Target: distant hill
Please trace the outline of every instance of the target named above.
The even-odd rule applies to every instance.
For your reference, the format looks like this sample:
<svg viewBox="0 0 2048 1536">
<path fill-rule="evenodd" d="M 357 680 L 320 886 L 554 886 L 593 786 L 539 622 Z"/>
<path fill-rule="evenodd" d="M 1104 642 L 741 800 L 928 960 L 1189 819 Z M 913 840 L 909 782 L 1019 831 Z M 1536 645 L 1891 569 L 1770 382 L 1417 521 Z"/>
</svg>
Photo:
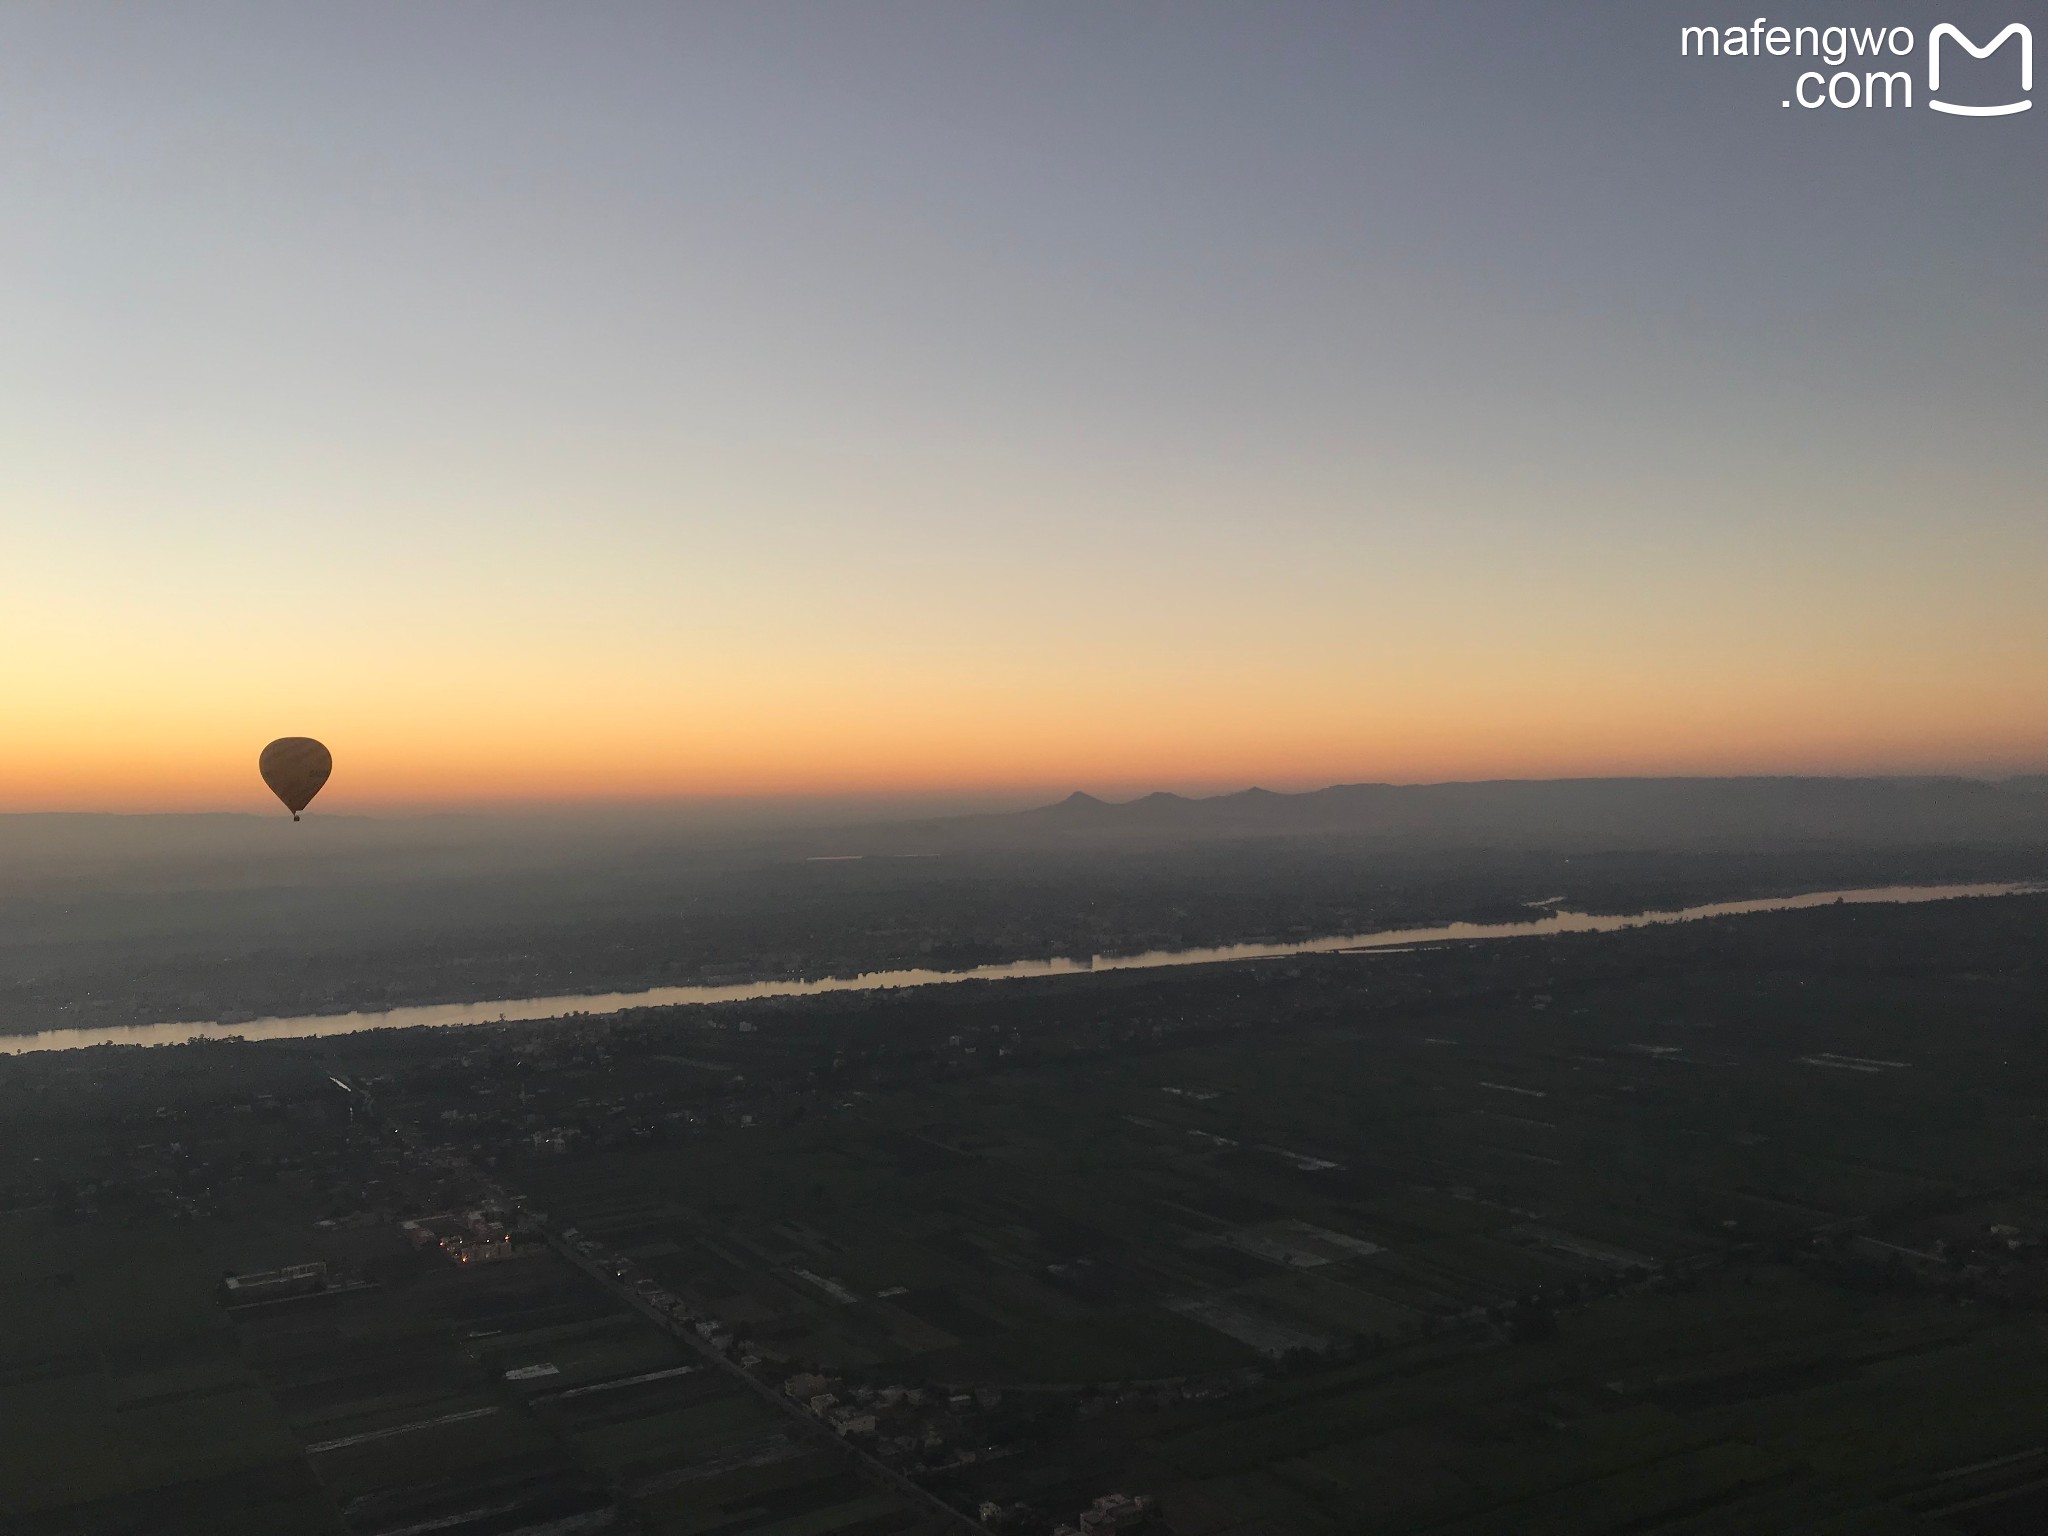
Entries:
<svg viewBox="0 0 2048 1536">
<path fill-rule="evenodd" d="M 1955 777 L 1873 778 L 1769 777 L 1510 780 L 1413 785 L 1351 784 L 1292 794 L 1253 789 L 1206 798 L 1160 793 L 1115 803 L 1078 792 L 1057 803 L 1017 813 L 961 817 L 896 829 L 876 829 L 877 838 L 949 847 L 1112 844 L 1235 838 L 1368 838 L 1455 845 L 1611 848 L 1742 848 L 1796 845 L 2048 844 L 2048 775 L 1997 782 Z"/>
</svg>

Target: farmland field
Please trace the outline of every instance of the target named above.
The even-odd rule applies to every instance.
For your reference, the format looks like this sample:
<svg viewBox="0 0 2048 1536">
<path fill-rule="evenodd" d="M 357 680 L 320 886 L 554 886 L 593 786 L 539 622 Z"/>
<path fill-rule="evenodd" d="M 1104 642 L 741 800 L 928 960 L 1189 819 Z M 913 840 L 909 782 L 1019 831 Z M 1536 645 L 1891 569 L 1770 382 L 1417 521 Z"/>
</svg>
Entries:
<svg viewBox="0 0 2048 1536">
<path fill-rule="evenodd" d="M 1182 1536 L 1275 1532 L 2023 1531 L 2039 1527 L 2048 1470 L 2048 1164 L 2039 1105 L 2048 1082 L 2048 900 L 2026 897 L 1934 907 L 1805 912 L 1568 940 L 636 1014 L 609 1020 L 12 1059 L 0 1064 L 8 1187 L 0 1332 L 1 1506 L 24 1532 L 624 1530 L 865 1536 L 969 1522 L 1046 1532 L 1110 1492 L 1143 1493 Z M 323 1263 L 324 1291 L 227 1307 L 221 1275 Z"/>
</svg>

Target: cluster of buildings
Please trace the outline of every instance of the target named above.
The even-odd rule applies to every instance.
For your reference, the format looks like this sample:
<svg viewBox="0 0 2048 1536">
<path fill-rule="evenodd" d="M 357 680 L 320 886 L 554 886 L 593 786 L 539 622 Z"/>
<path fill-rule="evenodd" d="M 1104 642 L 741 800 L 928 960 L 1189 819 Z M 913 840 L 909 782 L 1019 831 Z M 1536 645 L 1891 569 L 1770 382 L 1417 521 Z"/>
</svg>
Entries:
<svg viewBox="0 0 2048 1536">
<path fill-rule="evenodd" d="M 781 1390 L 842 1436 L 865 1440 L 874 1455 L 918 1473 L 943 1470 L 1013 1453 L 986 1443 L 987 1426 L 975 1416 L 997 1410 L 1003 1400 L 1000 1390 L 990 1387 L 956 1391 L 899 1385 L 850 1385 L 818 1373 L 799 1373 L 785 1380 Z"/>
<path fill-rule="evenodd" d="M 443 1213 L 402 1221 L 399 1228 L 417 1248 L 435 1247 L 453 1262 L 466 1264 L 497 1262 L 524 1256 L 532 1249 L 516 1241 L 500 1216 L 478 1209 L 459 1213 Z"/>
<path fill-rule="evenodd" d="M 560 1235 L 584 1259 L 606 1270 L 613 1279 L 629 1285 L 637 1299 L 678 1328 L 687 1328 L 719 1354 L 730 1354 L 738 1342 L 730 1328 L 717 1318 L 701 1318 L 691 1313 L 685 1301 L 651 1277 L 640 1273 L 630 1259 L 614 1254 L 601 1243 L 582 1236 L 572 1226 Z M 738 1363 L 749 1368 L 759 1363 L 759 1356 L 742 1354 Z"/>
<path fill-rule="evenodd" d="M 1099 1497 L 1073 1521 L 1060 1523 L 1052 1527 L 1051 1536 L 1101 1536 L 1145 1526 L 1158 1516 L 1156 1501 L 1149 1495 L 1132 1496 L 1114 1492 Z M 1027 1505 L 1005 1506 L 993 1501 L 984 1501 L 979 1506 L 977 1516 L 979 1523 L 990 1530 L 998 1531 L 1033 1523 Z"/>
<path fill-rule="evenodd" d="M 873 1437 L 879 1433 L 883 1416 L 897 1410 L 925 1407 L 929 1397 L 925 1389 L 894 1386 L 833 1390 L 835 1381 L 822 1375 L 805 1373 L 789 1377 L 782 1386 L 785 1394 L 805 1404 L 809 1410 L 843 1436 Z"/>
</svg>

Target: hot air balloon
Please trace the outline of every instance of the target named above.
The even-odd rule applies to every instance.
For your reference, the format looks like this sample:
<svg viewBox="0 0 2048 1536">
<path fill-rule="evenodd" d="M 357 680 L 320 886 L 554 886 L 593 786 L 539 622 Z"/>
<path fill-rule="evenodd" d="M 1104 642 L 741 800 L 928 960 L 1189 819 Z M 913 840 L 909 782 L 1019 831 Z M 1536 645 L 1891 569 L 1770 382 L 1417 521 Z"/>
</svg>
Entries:
<svg viewBox="0 0 2048 1536">
<path fill-rule="evenodd" d="M 311 738 L 287 737 L 272 741 L 261 752 L 259 768 L 263 780 L 292 813 L 294 822 L 327 781 L 332 771 L 332 755 L 323 744 Z"/>
</svg>

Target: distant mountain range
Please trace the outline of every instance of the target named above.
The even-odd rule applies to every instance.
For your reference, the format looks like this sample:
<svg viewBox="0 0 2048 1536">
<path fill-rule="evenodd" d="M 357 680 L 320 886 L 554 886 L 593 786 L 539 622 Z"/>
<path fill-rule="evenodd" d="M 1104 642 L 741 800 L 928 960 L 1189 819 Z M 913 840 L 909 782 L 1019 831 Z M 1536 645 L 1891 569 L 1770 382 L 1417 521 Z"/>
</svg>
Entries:
<svg viewBox="0 0 2048 1536">
<path fill-rule="evenodd" d="M 1206 798 L 1161 792 L 1119 803 L 1078 792 L 1052 805 L 1015 813 L 974 815 L 874 831 L 878 838 L 950 847 L 1155 843 L 1218 838 L 1367 838 L 1460 845 L 1644 848 L 1741 848 L 1806 844 L 2048 844 L 2048 774 L 1993 782 L 1959 777 L 1870 778 L 1768 777 L 1509 780 L 1412 785 L 1350 784 L 1293 794 L 1254 789 Z"/>
<path fill-rule="evenodd" d="M 0 814 L 0 901 L 87 890 L 178 890 L 348 885 L 371 893 L 399 883 L 425 891 L 437 881 L 552 882 L 609 891 L 768 862 L 863 855 L 1058 854 L 1216 846 L 1235 841 L 1398 844 L 1410 849 L 1592 851 L 1795 851 L 1802 848 L 1969 847 L 2048 851 L 2048 774 L 2004 779 L 1767 777 L 1508 780 L 1410 785 L 1344 784 L 1298 794 L 1257 789 L 1201 798 L 1162 792 L 1116 803 L 1083 793 L 1028 810 L 834 822 L 817 814 L 743 817 L 657 806 L 564 814 L 312 815 L 301 825 L 274 814 Z"/>
</svg>

